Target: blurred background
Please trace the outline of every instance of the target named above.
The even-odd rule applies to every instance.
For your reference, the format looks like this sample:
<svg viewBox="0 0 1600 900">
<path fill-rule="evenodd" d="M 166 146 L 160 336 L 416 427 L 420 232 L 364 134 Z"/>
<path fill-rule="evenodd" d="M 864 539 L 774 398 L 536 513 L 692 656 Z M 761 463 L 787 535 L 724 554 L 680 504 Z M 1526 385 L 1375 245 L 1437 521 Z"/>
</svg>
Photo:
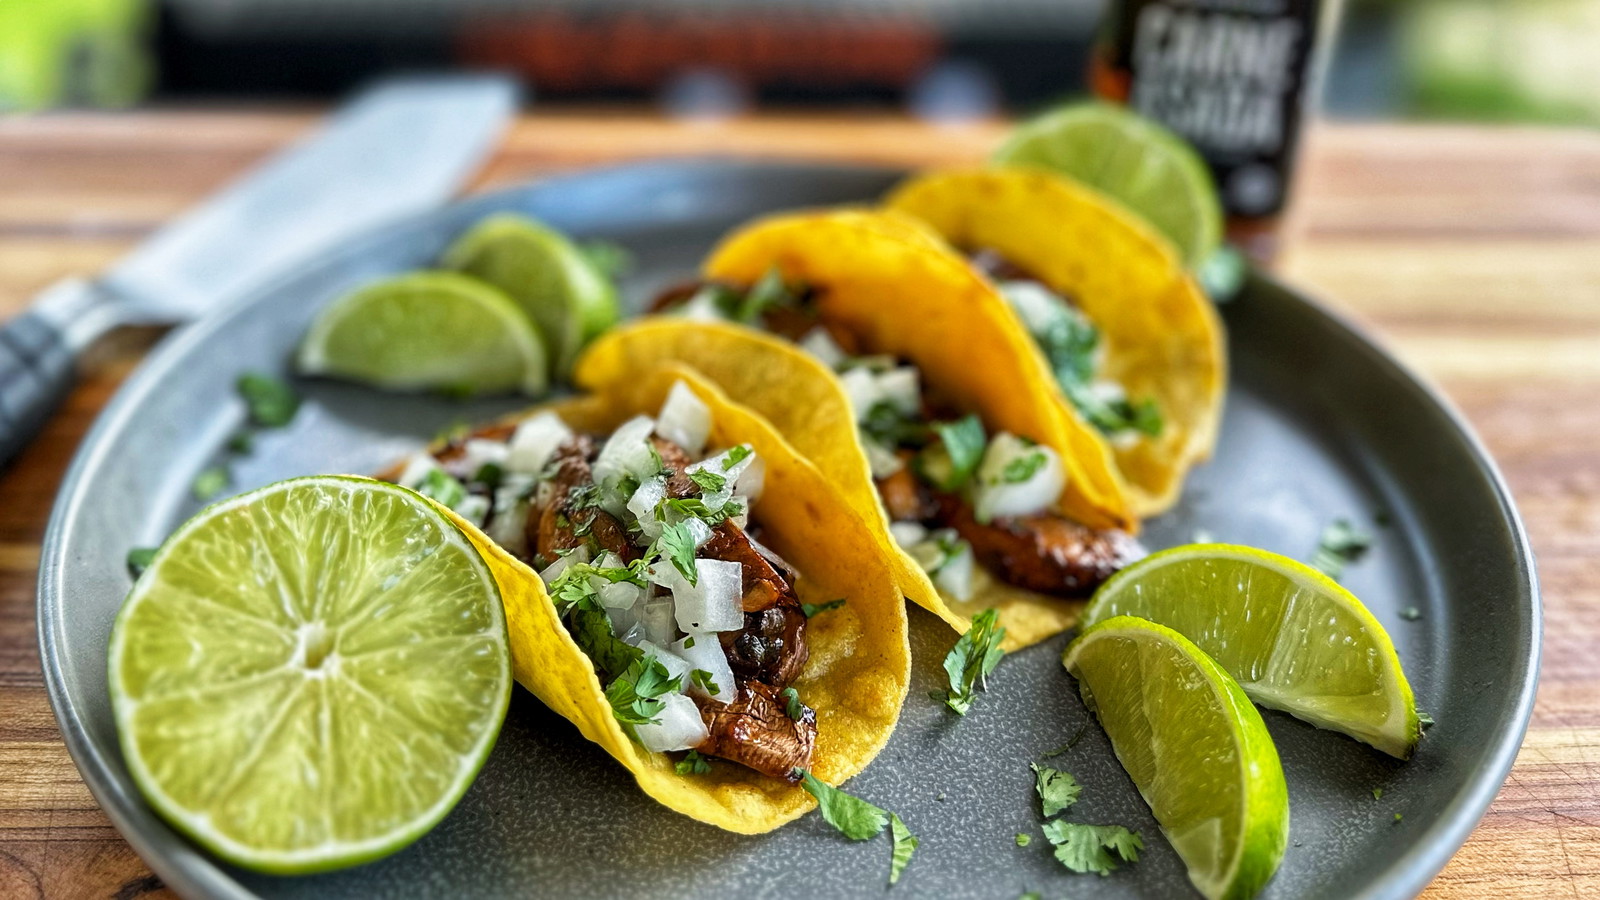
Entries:
<svg viewBox="0 0 1600 900">
<path fill-rule="evenodd" d="M 998 112 L 1025 112 L 1083 92 L 1087 58 L 1104 5 L 1097 0 L 442 0 L 0 0 L 0 112 L 22 112 L 61 107 L 116 108 L 145 103 L 279 102 L 331 98 L 384 72 L 486 67 L 520 72 L 541 104 L 654 104 L 673 114 L 714 117 L 760 108 L 818 105 L 904 109 L 928 118 L 980 117 Z M 1334 116 L 1577 123 L 1600 123 L 1600 0 L 1348 0 L 1325 88 L 1324 108 Z"/>
</svg>

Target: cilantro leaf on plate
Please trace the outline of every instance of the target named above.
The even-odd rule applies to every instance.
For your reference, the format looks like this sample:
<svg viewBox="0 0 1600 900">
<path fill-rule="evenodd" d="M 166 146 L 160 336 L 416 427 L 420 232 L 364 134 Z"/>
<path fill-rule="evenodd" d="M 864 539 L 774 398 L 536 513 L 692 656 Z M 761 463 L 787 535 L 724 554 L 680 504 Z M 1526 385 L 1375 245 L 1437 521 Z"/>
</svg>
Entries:
<svg viewBox="0 0 1600 900">
<path fill-rule="evenodd" d="M 251 422 L 260 428 L 279 428 L 287 425 L 293 419 L 301 400 L 291 387 L 282 380 L 260 373 L 250 372 L 242 375 L 237 379 L 236 390 L 246 404 Z"/>
<path fill-rule="evenodd" d="M 964 716 L 969 710 L 979 687 L 986 687 L 986 677 L 996 666 L 1004 653 L 1000 646 L 1005 634 L 1005 628 L 997 626 L 998 610 L 991 608 L 975 616 L 968 631 L 960 637 L 944 661 L 944 668 L 949 677 L 949 691 L 943 700 L 950 709 Z"/>
<path fill-rule="evenodd" d="M 867 840 L 882 832 L 888 824 L 888 812 L 817 779 L 809 771 L 801 770 L 803 788 L 816 799 L 823 819 L 851 840 Z"/>
<path fill-rule="evenodd" d="M 1041 800 L 1042 814 L 1046 817 L 1052 816 L 1074 804 L 1081 794 L 1081 787 L 1070 773 L 1034 763 L 1030 765 L 1036 777 L 1036 790 Z"/>
<path fill-rule="evenodd" d="M 1355 526 L 1347 519 L 1339 518 L 1325 527 L 1319 539 L 1319 545 L 1311 561 L 1311 565 L 1325 573 L 1331 578 L 1338 579 L 1342 574 L 1346 566 L 1359 560 L 1370 549 L 1373 539 L 1371 534 Z"/>
<path fill-rule="evenodd" d="M 889 881 L 891 885 L 897 883 L 902 873 L 910 861 L 920 842 L 916 836 L 912 834 L 898 815 L 891 813 L 890 817 L 893 846 Z"/>
<path fill-rule="evenodd" d="M 1117 868 L 1119 859 L 1124 862 L 1136 862 L 1143 845 L 1139 835 L 1122 826 L 1108 825 L 1088 825 L 1056 820 L 1042 826 L 1046 837 L 1056 848 L 1053 855 L 1067 868 L 1076 872 L 1106 875 Z"/>
</svg>

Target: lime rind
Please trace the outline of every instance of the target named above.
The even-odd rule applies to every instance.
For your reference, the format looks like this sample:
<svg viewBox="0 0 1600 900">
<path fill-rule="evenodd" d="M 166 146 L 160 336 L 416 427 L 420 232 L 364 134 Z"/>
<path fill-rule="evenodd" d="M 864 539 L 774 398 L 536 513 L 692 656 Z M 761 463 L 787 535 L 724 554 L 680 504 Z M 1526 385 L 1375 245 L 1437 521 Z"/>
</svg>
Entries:
<svg viewBox="0 0 1600 900">
<path fill-rule="evenodd" d="M 536 327 L 503 292 L 476 279 L 452 272 L 418 271 L 368 284 L 337 299 L 319 314 L 302 342 L 297 359 L 298 369 L 305 374 L 341 377 L 391 390 L 439 390 L 468 393 L 516 391 L 536 396 L 548 388 L 548 365 L 543 342 Z"/>
<path fill-rule="evenodd" d="M 1096 591 L 1082 617 L 1086 626 L 1120 615 L 1135 615 L 1172 627 L 1186 635 L 1227 669 L 1255 703 L 1291 714 L 1320 728 L 1341 732 L 1400 759 L 1410 757 L 1422 735 L 1414 695 L 1388 632 L 1356 596 L 1325 574 L 1299 561 L 1253 547 L 1225 544 L 1192 544 L 1156 552 L 1117 573 Z M 1232 579 L 1233 588 L 1216 594 L 1205 589 L 1219 578 Z M 1308 665 L 1307 659 L 1332 652 L 1334 664 Z M 1275 638 L 1269 647 L 1260 638 L 1268 634 Z"/>
<path fill-rule="evenodd" d="M 1222 240 L 1222 208 L 1207 163 L 1185 139 L 1162 126 L 1118 105 L 1092 102 L 1072 105 L 1048 112 L 1020 125 L 991 157 L 997 164 L 1041 167 L 1081 182 L 1129 211 L 1163 236 L 1191 269 L 1200 266 L 1216 251 Z M 1128 152 L 1133 147 L 1140 149 L 1137 155 Z"/>
<path fill-rule="evenodd" d="M 1084 701 L 1106 727 L 1117 756 L 1187 868 L 1192 883 L 1209 900 L 1245 900 L 1259 892 L 1274 875 L 1287 848 L 1289 827 L 1288 793 L 1279 757 L 1261 716 L 1231 676 L 1195 644 L 1171 628 L 1131 616 L 1117 616 L 1087 628 L 1063 651 L 1062 664 L 1078 681 Z M 1236 835 L 1226 834 L 1221 818 L 1205 818 L 1179 829 L 1174 804 L 1192 805 L 1217 795 L 1217 783 L 1192 783 L 1202 764 L 1217 768 L 1216 746 L 1197 746 L 1189 740 L 1198 730 L 1224 733 L 1233 752 L 1233 792 L 1238 797 Z M 1202 686 L 1211 701 L 1209 717 L 1189 706 L 1162 716 L 1160 698 L 1178 687 L 1190 691 Z M 1124 677 L 1138 695 L 1110 697 L 1103 680 L 1108 674 Z M 1106 704 L 1136 700 L 1141 704 L 1137 715 L 1122 719 L 1131 709 L 1108 709 Z M 1121 641 L 1103 660 L 1093 659 L 1098 643 Z M 1186 759 L 1162 759 L 1165 751 L 1195 753 Z M 1121 733 L 1124 720 L 1140 723 L 1133 734 Z M 1102 679 L 1102 691 L 1098 696 L 1090 683 Z M 1139 671 L 1130 673 L 1127 667 L 1136 659 Z M 1156 668 L 1166 669 L 1156 677 L 1147 677 Z M 1099 676 L 1086 671 L 1105 667 Z"/>
<path fill-rule="evenodd" d="M 314 476 L 283 481 L 208 506 L 170 535 L 136 582 L 114 621 L 108 655 L 108 687 L 123 756 L 132 778 L 153 808 L 171 825 L 220 858 L 249 869 L 274 874 L 308 874 L 352 866 L 384 857 L 414 842 L 444 818 L 466 792 L 494 746 L 508 707 L 512 682 L 509 642 L 499 588 L 489 567 L 462 530 L 430 500 L 399 486 L 356 476 Z M 325 510 L 332 493 L 353 496 L 369 492 L 384 493 L 417 511 L 417 524 L 434 529 L 440 543 L 429 556 L 443 549 L 455 553 L 470 568 L 472 590 L 484 590 L 482 639 L 475 642 L 473 657 L 486 653 L 493 659 L 474 658 L 475 671 L 489 676 L 480 693 L 476 730 L 455 755 L 456 770 L 439 774 L 444 786 L 427 807 L 368 836 L 284 850 L 245 841 L 218 828 L 211 811 L 184 804 L 168 790 L 140 743 L 137 717 L 142 705 L 186 698 L 171 690 L 148 700 L 128 691 L 129 635 L 140 612 L 151 602 L 151 592 L 183 547 L 219 518 L 296 490 L 321 494 L 312 504 Z M 230 685 L 207 685 L 189 690 L 189 698 L 204 698 L 236 687 L 242 698 L 287 677 L 311 683 L 305 675 L 288 669 L 289 660 L 282 671 Z M 186 724 L 200 739 L 215 737 L 225 724 L 210 718 Z M 287 696 L 280 703 L 269 734 L 295 714 Z M 331 779 L 326 784 L 327 790 L 360 789 Z M 319 691 L 342 679 L 336 674 L 320 679 Z M 307 776 L 302 784 L 319 784 L 326 771 Z M 261 741 L 262 748 L 250 750 L 259 757 L 272 741 Z M 234 629 L 237 618 L 224 627 Z"/>
<path fill-rule="evenodd" d="M 483 220 L 453 242 L 441 258 L 441 266 L 476 278 L 503 291 L 536 326 L 543 337 L 552 377 L 563 378 L 585 343 L 616 323 L 620 314 L 615 286 L 568 237 L 534 220 L 515 213 L 499 213 Z"/>
</svg>

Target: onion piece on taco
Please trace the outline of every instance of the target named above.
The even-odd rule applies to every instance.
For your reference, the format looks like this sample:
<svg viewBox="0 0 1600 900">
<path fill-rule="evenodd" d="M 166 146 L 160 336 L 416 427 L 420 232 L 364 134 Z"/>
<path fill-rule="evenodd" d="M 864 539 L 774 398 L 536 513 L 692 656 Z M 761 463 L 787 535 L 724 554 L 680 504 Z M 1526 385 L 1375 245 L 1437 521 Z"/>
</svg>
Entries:
<svg viewBox="0 0 1600 900">
<path fill-rule="evenodd" d="M 1084 596 L 1143 551 L 1132 537 L 1104 445 L 1076 428 L 1043 362 L 994 289 L 923 227 L 902 217 L 856 210 L 780 216 L 748 226 L 727 239 L 706 262 L 704 282 L 665 294 L 660 304 L 677 314 L 623 325 L 594 343 L 574 370 L 578 384 L 620 379 L 666 360 L 681 360 L 708 375 L 734 399 L 766 417 L 873 518 L 895 556 L 901 586 L 909 598 L 964 632 L 977 612 L 998 607 L 1009 649 L 1028 645 L 1071 627 Z"/>
<path fill-rule="evenodd" d="M 388 473 L 391 479 L 420 490 L 448 508 L 489 562 L 503 592 L 516 679 L 625 766 L 646 793 L 673 810 L 730 831 L 760 834 L 798 817 L 815 803 L 796 783 L 802 770 L 835 785 L 861 771 L 888 741 L 908 686 L 909 660 L 904 605 L 873 535 L 825 477 L 760 417 L 732 402 L 706 378 L 685 367 L 663 367 L 577 398 L 542 406 L 435 446 Z"/>
<path fill-rule="evenodd" d="M 1176 503 L 1189 468 L 1210 456 L 1218 432 L 1226 375 L 1223 333 L 1213 308 L 1164 239 L 1093 192 L 1053 173 L 1021 167 L 931 172 L 908 180 L 889 195 L 886 206 L 922 221 L 970 259 L 997 286 L 1039 346 L 1076 415 L 1076 426 L 1109 446 L 1134 513 L 1143 516 L 1158 514 Z"/>
</svg>

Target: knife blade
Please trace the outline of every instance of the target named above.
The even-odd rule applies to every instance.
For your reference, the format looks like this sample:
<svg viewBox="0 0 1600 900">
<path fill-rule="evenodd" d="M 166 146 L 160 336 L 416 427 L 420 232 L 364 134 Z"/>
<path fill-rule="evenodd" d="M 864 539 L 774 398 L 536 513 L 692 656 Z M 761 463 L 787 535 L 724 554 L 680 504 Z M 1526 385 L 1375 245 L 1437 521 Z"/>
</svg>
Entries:
<svg viewBox="0 0 1600 900">
<path fill-rule="evenodd" d="M 358 96 L 317 131 L 171 223 L 97 279 L 67 279 L 44 290 L 23 313 L 0 328 L 0 464 L 8 463 L 36 432 L 72 384 L 76 354 L 116 325 L 177 323 L 193 318 L 284 271 L 317 249 L 389 220 L 428 208 L 451 197 L 492 148 L 518 102 L 515 83 L 498 75 L 402 78 L 383 82 Z"/>
</svg>

